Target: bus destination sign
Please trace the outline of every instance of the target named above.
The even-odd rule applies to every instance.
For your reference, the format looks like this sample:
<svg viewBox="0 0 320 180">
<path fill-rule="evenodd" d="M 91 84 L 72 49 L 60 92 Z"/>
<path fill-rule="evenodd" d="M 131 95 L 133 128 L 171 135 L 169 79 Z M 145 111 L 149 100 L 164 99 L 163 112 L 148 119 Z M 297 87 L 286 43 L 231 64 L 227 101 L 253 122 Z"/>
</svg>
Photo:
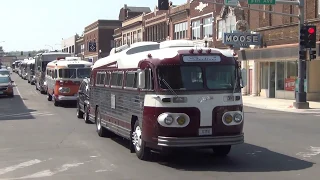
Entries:
<svg viewBox="0 0 320 180">
<path fill-rule="evenodd" d="M 190 55 L 187 56 L 183 56 L 183 61 L 186 62 L 221 62 L 221 60 L 220 56 L 213 56 L 212 55 L 208 56 L 204 55 L 200 56 L 202 55 L 196 56 L 192 55 L 188 56 Z"/>
</svg>

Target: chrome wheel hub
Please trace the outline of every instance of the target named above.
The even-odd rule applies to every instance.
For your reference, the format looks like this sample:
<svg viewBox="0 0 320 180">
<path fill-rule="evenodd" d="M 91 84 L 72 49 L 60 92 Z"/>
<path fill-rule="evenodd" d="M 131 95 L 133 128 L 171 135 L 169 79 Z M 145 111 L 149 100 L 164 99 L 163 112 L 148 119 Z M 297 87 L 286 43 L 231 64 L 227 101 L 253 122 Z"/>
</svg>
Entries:
<svg viewBox="0 0 320 180">
<path fill-rule="evenodd" d="M 101 128 L 101 121 L 99 113 L 97 116 L 97 123 L 96 121 L 97 125 L 97 129 L 100 130 Z"/>
<path fill-rule="evenodd" d="M 138 125 L 135 129 L 135 130 L 132 135 L 132 142 L 138 152 L 139 150 L 140 152 L 142 140 L 141 137 L 142 132 L 140 127 Z"/>
</svg>

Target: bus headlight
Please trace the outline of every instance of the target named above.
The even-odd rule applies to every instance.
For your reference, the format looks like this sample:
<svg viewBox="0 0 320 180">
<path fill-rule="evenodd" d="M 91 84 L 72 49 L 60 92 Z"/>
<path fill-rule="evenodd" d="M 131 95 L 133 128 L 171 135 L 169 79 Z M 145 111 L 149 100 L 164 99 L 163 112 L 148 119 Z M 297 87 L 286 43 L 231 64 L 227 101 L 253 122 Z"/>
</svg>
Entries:
<svg viewBox="0 0 320 180">
<path fill-rule="evenodd" d="M 177 123 L 180 125 L 184 125 L 186 122 L 186 118 L 183 116 L 178 116 L 176 119 Z"/>
<path fill-rule="evenodd" d="M 70 88 L 66 87 L 60 87 L 59 90 L 60 93 L 69 93 L 70 92 Z"/>
<path fill-rule="evenodd" d="M 169 125 L 173 123 L 174 120 L 172 116 L 168 115 L 167 114 L 167 118 L 166 116 L 164 120 L 165 124 Z"/>
<path fill-rule="evenodd" d="M 237 113 L 235 113 L 233 119 L 236 123 L 240 123 L 241 122 L 243 118 L 241 114 Z"/>
<path fill-rule="evenodd" d="M 230 124 L 233 120 L 233 118 L 231 114 L 226 114 L 224 117 L 223 121 L 227 124 Z"/>
</svg>

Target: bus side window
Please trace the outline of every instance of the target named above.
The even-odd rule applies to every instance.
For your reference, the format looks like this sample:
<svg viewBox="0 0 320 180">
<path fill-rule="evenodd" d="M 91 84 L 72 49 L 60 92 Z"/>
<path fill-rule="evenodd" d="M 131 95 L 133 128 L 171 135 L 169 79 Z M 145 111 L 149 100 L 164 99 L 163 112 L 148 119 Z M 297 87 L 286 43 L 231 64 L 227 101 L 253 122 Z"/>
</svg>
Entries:
<svg viewBox="0 0 320 180">
<path fill-rule="evenodd" d="M 100 80 L 101 76 L 101 73 L 99 72 L 97 72 L 96 77 L 95 85 L 99 85 Z"/>
<path fill-rule="evenodd" d="M 118 72 L 118 75 L 117 82 L 116 86 L 121 87 L 123 86 L 123 79 L 124 73 L 122 72 Z"/>
<path fill-rule="evenodd" d="M 116 86 L 117 84 L 118 73 L 116 72 L 112 72 L 111 79 L 111 86 Z"/>
<path fill-rule="evenodd" d="M 153 90 L 153 84 L 152 73 L 151 69 L 146 69 L 145 72 L 146 78 L 145 79 L 146 83 L 146 87 L 143 89 L 149 90 Z"/>
<path fill-rule="evenodd" d="M 132 88 L 137 88 L 137 83 L 136 81 L 137 77 L 137 73 L 135 72 L 126 72 L 125 87 Z"/>
<path fill-rule="evenodd" d="M 57 76 L 58 72 L 55 68 L 54 77 L 55 78 L 59 77 L 58 76 L 58 74 Z"/>
<path fill-rule="evenodd" d="M 110 73 L 108 72 L 106 73 L 105 82 L 105 86 L 109 86 L 110 84 Z"/>
</svg>

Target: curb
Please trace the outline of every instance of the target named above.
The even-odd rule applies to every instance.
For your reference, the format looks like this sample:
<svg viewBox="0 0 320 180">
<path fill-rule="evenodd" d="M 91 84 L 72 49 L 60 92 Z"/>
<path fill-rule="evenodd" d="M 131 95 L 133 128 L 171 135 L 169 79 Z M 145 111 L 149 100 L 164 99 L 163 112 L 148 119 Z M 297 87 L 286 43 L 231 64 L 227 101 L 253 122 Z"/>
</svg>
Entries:
<svg viewBox="0 0 320 180">
<path fill-rule="evenodd" d="M 247 103 L 243 103 L 244 106 L 246 106 L 259 109 L 271 110 L 284 112 L 288 112 L 302 114 L 320 114 L 320 109 L 316 111 L 311 111 L 311 112 L 307 110 L 301 109 L 294 109 L 293 106 L 289 106 L 290 108 L 291 109 L 277 108 L 268 106 L 253 104 Z"/>
</svg>

